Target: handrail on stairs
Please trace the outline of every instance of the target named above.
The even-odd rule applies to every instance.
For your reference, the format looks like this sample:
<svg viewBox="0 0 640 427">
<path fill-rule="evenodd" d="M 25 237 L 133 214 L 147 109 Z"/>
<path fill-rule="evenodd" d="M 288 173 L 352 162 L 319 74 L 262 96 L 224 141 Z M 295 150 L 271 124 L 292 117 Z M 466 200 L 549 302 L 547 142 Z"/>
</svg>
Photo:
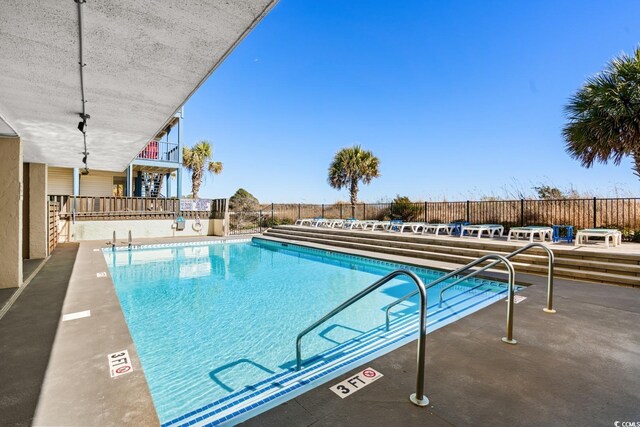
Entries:
<svg viewBox="0 0 640 427">
<path fill-rule="evenodd" d="M 426 336 L 426 318 L 427 296 L 424 284 L 420 278 L 414 273 L 408 270 L 401 269 L 392 272 L 377 281 L 347 300 L 305 329 L 297 336 L 296 343 L 296 370 L 300 370 L 302 366 L 301 345 L 301 341 L 303 337 L 330 318 L 398 276 L 403 275 L 407 276 L 415 282 L 420 298 L 420 315 L 417 357 L 416 393 L 410 395 L 410 401 L 418 406 L 428 406 L 429 400 L 424 394 L 424 380 L 425 358 Z"/>
</svg>

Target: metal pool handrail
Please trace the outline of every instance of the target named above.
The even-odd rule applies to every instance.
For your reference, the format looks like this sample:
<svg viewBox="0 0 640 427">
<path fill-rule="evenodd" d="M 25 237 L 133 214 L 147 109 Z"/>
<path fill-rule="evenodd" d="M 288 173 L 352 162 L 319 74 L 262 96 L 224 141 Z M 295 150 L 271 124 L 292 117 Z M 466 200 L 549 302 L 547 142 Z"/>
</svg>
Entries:
<svg viewBox="0 0 640 427">
<path fill-rule="evenodd" d="M 505 264 L 509 273 L 510 290 L 512 288 L 514 276 L 511 274 L 513 267 L 511 263 L 506 257 L 496 254 L 488 254 L 469 263 L 427 284 L 426 289 L 430 288 L 475 266 L 489 259 L 495 259 L 496 261 L 490 265 L 494 265 L 501 262 Z M 390 325 L 390 309 L 402 302 L 407 300 L 416 295 L 416 291 L 413 291 L 390 304 L 385 308 L 386 324 L 386 329 L 388 332 Z M 455 284 L 472 277 L 473 277 L 491 266 L 485 266 L 466 275 L 452 283 Z"/>
<path fill-rule="evenodd" d="M 392 272 L 353 296 L 304 330 L 297 336 L 296 343 L 296 370 L 300 370 L 302 366 L 301 347 L 301 341 L 303 337 L 324 322 L 335 315 L 396 277 L 404 274 L 413 280 L 418 288 L 416 292 L 420 294 L 420 318 L 417 357 L 416 393 L 410 396 L 410 401 L 418 406 L 428 406 L 429 400 L 424 394 L 424 381 L 426 334 L 426 317 L 427 297 L 425 285 L 419 277 L 414 273 L 408 270 L 401 269 Z"/>
<path fill-rule="evenodd" d="M 554 254 L 550 249 L 540 243 L 531 243 L 505 256 L 508 259 L 533 247 L 541 247 L 547 252 L 548 258 L 548 274 L 547 283 L 548 287 L 547 300 L 547 307 L 542 310 L 548 313 L 554 313 L 557 311 L 552 308 L 553 300 L 554 260 Z M 441 291 L 439 305 L 442 305 L 442 292 L 447 289 L 469 278 L 474 276 L 483 271 L 496 265 L 502 261 L 496 260 L 496 261 L 457 280 L 445 288 Z M 416 292 L 414 291 L 402 297 L 390 304 L 385 308 L 386 322 L 386 329 L 389 330 L 390 320 L 390 310 L 395 306 L 415 296 Z M 430 282 L 426 287 L 427 289 L 467 269 L 471 266 L 478 264 L 477 260 L 469 264 L 464 266 L 453 272 L 446 275 L 434 282 Z"/>
<path fill-rule="evenodd" d="M 510 259 L 513 257 L 534 247 L 539 247 L 543 249 L 547 252 L 548 260 L 548 270 L 547 285 L 548 289 L 547 296 L 547 307 L 542 310 L 548 313 L 556 313 L 552 306 L 553 300 L 553 287 L 554 265 L 554 254 L 549 248 L 542 244 L 535 242 L 536 243 L 531 243 L 505 256 L 506 259 Z M 439 305 L 442 304 L 444 292 L 462 281 L 464 278 L 454 282 L 451 284 L 445 287 L 440 291 L 439 300 Z M 496 265 L 501 261 L 497 260 L 477 271 L 483 271 Z"/>
</svg>

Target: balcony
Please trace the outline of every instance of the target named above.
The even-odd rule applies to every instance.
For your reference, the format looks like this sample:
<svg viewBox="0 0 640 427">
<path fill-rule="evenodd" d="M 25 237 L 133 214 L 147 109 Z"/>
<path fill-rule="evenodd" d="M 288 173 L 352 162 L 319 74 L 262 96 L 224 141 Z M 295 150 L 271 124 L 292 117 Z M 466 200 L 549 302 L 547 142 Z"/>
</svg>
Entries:
<svg viewBox="0 0 640 427">
<path fill-rule="evenodd" d="M 136 158 L 141 160 L 162 162 L 179 163 L 179 146 L 177 143 L 173 143 L 161 141 L 154 141 L 149 142 L 145 148 L 140 152 Z"/>
</svg>

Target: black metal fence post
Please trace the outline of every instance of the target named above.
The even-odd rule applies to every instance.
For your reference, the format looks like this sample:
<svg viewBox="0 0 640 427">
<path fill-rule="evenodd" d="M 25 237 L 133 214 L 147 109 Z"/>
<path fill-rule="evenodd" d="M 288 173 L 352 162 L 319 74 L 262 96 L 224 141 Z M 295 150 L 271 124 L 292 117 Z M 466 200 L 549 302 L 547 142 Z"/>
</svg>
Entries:
<svg viewBox="0 0 640 427">
<path fill-rule="evenodd" d="M 298 219 L 301 219 L 301 205 L 299 202 L 298 207 Z"/>
<path fill-rule="evenodd" d="M 261 208 L 259 212 L 258 223 L 258 227 L 260 234 L 262 231 L 262 211 Z"/>
<path fill-rule="evenodd" d="M 271 222 L 273 226 L 275 224 L 274 211 L 274 203 L 272 203 L 271 206 Z"/>
<path fill-rule="evenodd" d="M 468 199 L 466 202 L 466 222 L 470 222 L 470 202 Z"/>
<path fill-rule="evenodd" d="M 596 228 L 597 226 L 597 199 L 595 196 L 593 199 L 593 228 Z"/>
<path fill-rule="evenodd" d="M 424 205 L 424 222 L 427 223 L 427 217 L 428 219 L 427 210 L 427 203 L 425 200 Z"/>
<path fill-rule="evenodd" d="M 520 222 L 522 227 L 524 227 L 525 223 L 524 212 L 524 199 L 520 199 L 520 217 L 521 221 Z"/>
<path fill-rule="evenodd" d="M 343 206 L 341 202 L 339 206 L 340 210 L 340 219 L 343 219 Z"/>
<path fill-rule="evenodd" d="M 363 220 L 366 220 L 366 203 L 363 203 Z"/>
<path fill-rule="evenodd" d="M 325 209 L 324 208 L 324 204 L 322 204 L 321 207 L 321 216 L 323 219 L 325 215 L 324 213 Z"/>
</svg>

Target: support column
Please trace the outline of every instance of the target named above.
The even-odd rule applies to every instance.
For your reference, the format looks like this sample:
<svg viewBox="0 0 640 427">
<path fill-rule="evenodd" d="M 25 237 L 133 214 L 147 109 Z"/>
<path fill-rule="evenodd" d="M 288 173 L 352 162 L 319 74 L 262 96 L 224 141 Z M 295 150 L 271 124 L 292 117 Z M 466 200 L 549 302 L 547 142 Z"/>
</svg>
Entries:
<svg viewBox="0 0 640 427">
<path fill-rule="evenodd" d="M 79 196 L 80 194 L 80 173 L 79 168 L 73 168 L 73 195 L 75 196 Z"/>
<path fill-rule="evenodd" d="M 171 192 L 172 180 L 171 173 L 167 173 L 165 177 L 166 192 L 166 196 L 167 198 L 171 198 Z"/>
<path fill-rule="evenodd" d="M 179 164 L 178 168 L 176 172 L 176 192 L 177 198 L 182 198 L 182 169 L 183 159 L 182 155 L 183 145 L 183 127 L 184 109 L 183 105 L 179 112 L 178 129 L 178 156 Z"/>
<path fill-rule="evenodd" d="M 49 217 L 47 181 L 48 168 L 46 164 L 32 163 L 29 166 L 29 259 L 39 259 L 44 258 L 48 255 L 49 231 Z"/>
<path fill-rule="evenodd" d="M 142 195 L 142 172 L 138 170 L 137 175 L 135 181 L 134 196 L 137 197 L 141 197 Z"/>
<path fill-rule="evenodd" d="M 182 196 L 182 166 L 181 166 L 177 169 L 176 174 L 177 175 L 176 182 L 176 190 L 177 198 L 181 198 Z"/>
<path fill-rule="evenodd" d="M 0 242 L 2 242 L 2 256 L 0 256 L 0 288 L 7 288 L 18 287 L 22 285 L 22 225 L 23 171 L 23 156 L 20 138 L 16 137 L 0 137 L 0 217 L 3 221 L 0 225 Z"/>
<path fill-rule="evenodd" d="M 133 166 L 129 165 L 126 170 L 126 188 L 125 193 L 126 197 L 132 197 L 133 195 Z"/>
</svg>

